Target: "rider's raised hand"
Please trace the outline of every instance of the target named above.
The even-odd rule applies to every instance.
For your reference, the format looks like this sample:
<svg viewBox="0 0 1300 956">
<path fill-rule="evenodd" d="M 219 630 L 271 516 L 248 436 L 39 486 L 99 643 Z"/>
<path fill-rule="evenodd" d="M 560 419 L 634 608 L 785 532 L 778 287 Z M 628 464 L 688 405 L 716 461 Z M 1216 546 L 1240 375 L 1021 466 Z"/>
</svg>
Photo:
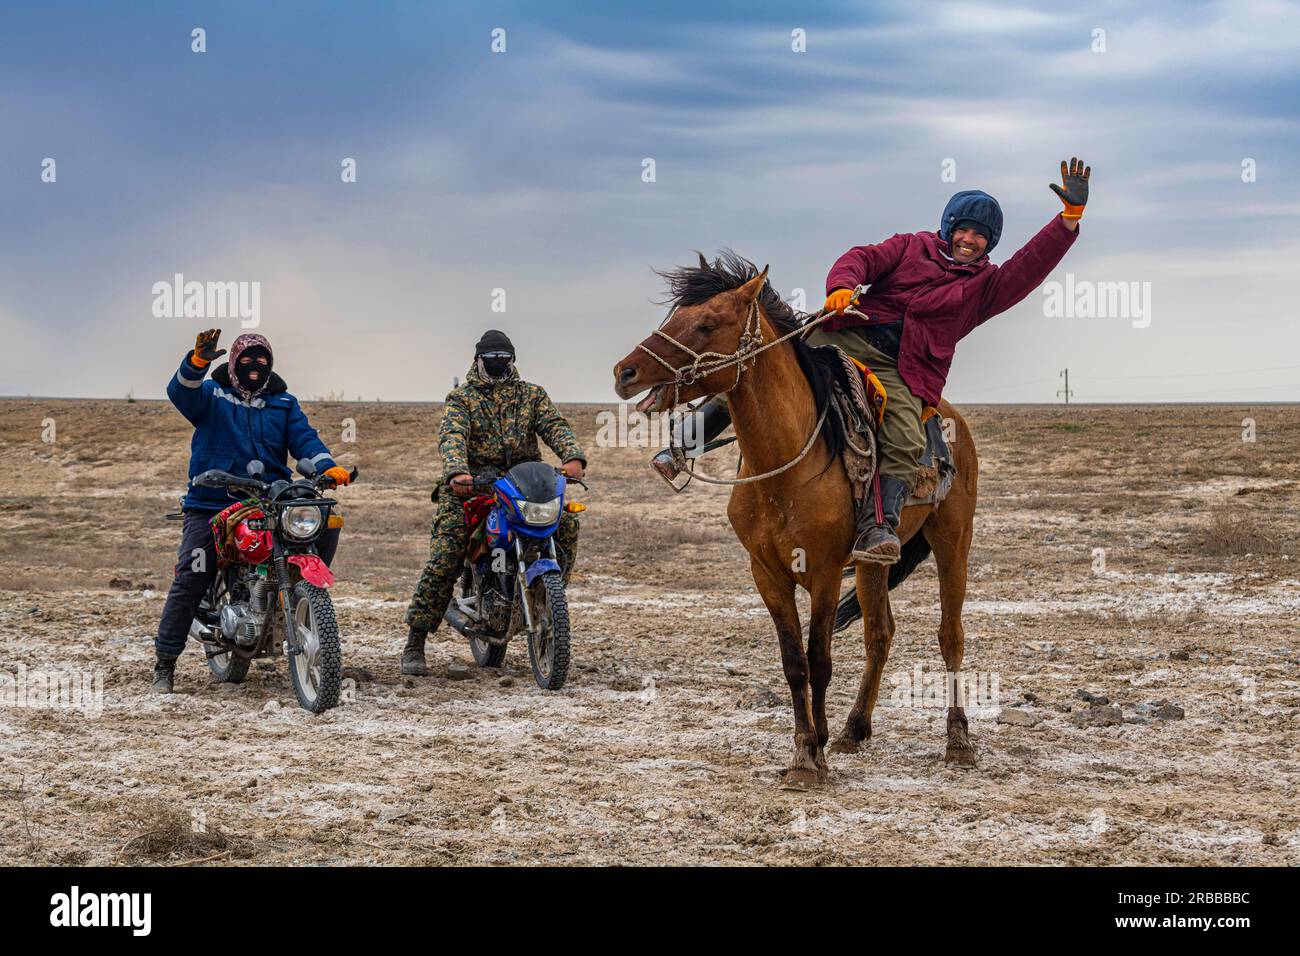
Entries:
<svg viewBox="0 0 1300 956">
<path fill-rule="evenodd" d="M 351 481 L 349 471 L 341 466 L 336 465 L 330 468 L 325 471 L 325 476 L 332 480 L 334 486 L 336 487 L 348 485 Z"/>
<path fill-rule="evenodd" d="M 1061 169 L 1062 185 L 1048 184 L 1061 200 L 1065 207 L 1061 215 L 1064 219 L 1077 220 L 1081 218 L 1088 199 L 1090 168 L 1079 158 L 1071 158 L 1070 162 L 1061 161 Z"/>
<path fill-rule="evenodd" d="M 825 311 L 837 312 L 842 310 L 849 306 L 853 297 L 853 290 L 842 288 L 831 292 L 826 299 L 824 307 Z"/>
<path fill-rule="evenodd" d="M 467 497 L 473 493 L 473 479 L 471 475 L 466 473 L 454 475 L 450 478 L 448 483 L 453 492 L 459 496 Z"/>
<path fill-rule="evenodd" d="M 563 464 L 562 470 L 566 477 L 574 479 L 582 479 L 585 475 L 585 467 L 583 463 L 580 459 L 573 459 Z"/>
<path fill-rule="evenodd" d="M 204 368 L 213 361 L 226 353 L 225 349 L 217 349 L 217 342 L 221 333 L 219 329 L 210 329 L 198 334 L 191 358 L 192 363 L 199 368 Z"/>
</svg>

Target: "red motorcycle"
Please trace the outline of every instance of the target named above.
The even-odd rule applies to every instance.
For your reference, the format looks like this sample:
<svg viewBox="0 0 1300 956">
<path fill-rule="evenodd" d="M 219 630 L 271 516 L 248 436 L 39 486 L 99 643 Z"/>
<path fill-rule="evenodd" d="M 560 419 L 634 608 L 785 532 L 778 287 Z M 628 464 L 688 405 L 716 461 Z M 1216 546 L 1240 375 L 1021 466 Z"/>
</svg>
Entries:
<svg viewBox="0 0 1300 956">
<path fill-rule="evenodd" d="M 292 685 L 300 706 L 316 714 L 338 705 L 341 685 L 341 640 L 329 592 L 335 577 L 317 554 L 317 542 L 328 527 L 341 527 L 342 518 L 331 511 L 338 502 L 321 494 L 334 483 L 305 460 L 296 465 L 303 480 L 263 482 L 264 465 L 257 461 L 249 463 L 247 478 L 219 470 L 208 470 L 194 479 L 194 485 L 223 488 L 240 500 L 214 518 L 222 564 L 190 628 L 190 636 L 204 647 L 211 672 L 222 682 L 242 683 L 252 660 L 287 654 Z M 354 467 L 349 475 L 354 482 L 358 473 Z"/>
</svg>

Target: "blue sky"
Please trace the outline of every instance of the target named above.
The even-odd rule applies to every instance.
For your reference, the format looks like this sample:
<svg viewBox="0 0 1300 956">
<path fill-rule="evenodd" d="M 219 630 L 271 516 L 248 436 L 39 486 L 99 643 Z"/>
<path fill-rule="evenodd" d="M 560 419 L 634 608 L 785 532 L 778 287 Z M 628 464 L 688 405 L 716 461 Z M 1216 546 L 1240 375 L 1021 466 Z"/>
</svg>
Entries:
<svg viewBox="0 0 1300 956">
<path fill-rule="evenodd" d="M 864 4 L 39 3 L 0 14 L 0 335 L 0 394 L 157 397 L 203 320 L 153 317 L 151 286 L 179 272 L 194 280 L 260 282 L 263 331 L 277 348 L 277 366 L 297 395 L 440 400 L 486 327 L 504 328 L 519 346 L 521 372 L 562 400 L 613 401 L 610 368 L 661 319 L 661 286 L 653 271 L 726 245 L 763 264 L 783 294 L 802 288 L 815 309 L 829 264 L 849 246 L 934 227 L 946 198 L 957 189 L 984 188 L 1001 200 L 1007 223 L 993 261 L 1005 259 L 1061 208 L 1047 188 L 1061 158 L 1081 154 L 1095 169 L 1083 235 L 1052 278 L 1151 283 L 1151 325 L 1138 329 L 1126 318 L 1047 318 L 1039 292 L 962 341 L 945 396 L 956 402 L 1051 401 L 1068 365 L 1076 400 L 1300 400 L 1300 336 L 1295 319 L 1300 181 L 1293 166 L 1300 141 L 1300 7 L 1249 2 L 994 6 L 980 3 Z M 342 158 L 357 159 L 358 182 L 340 182 Z M 207 30 L 207 53 L 190 51 L 192 28 Z M 43 158 L 57 161 L 57 183 L 40 182 Z M 506 30 L 506 53 L 491 53 L 491 30 Z M 793 29 L 806 30 L 807 53 L 791 51 Z M 495 288 L 506 289 L 506 313 L 490 310 Z M 656 182 L 641 181 L 643 158 L 655 159 Z M 1243 159 L 1256 161 L 1257 181 L 1242 182 Z M 940 178 L 945 159 L 955 160 L 956 183 Z M 1106 52 L 1093 52 L 1095 29 L 1105 30 Z"/>
</svg>

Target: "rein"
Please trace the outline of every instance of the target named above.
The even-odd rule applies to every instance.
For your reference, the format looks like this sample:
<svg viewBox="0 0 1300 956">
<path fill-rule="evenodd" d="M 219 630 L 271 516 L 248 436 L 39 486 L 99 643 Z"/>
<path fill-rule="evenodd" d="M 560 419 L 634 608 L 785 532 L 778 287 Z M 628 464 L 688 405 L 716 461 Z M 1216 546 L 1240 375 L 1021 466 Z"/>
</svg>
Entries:
<svg viewBox="0 0 1300 956">
<path fill-rule="evenodd" d="M 743 372 L 750 367 L 760 354 L 794 337 L 803 335 L 833 316 L 839 314 L 856 315 L 867 321 L 867 316 L 850 306 L 838 312 L 822 310 L 796 329 L 764 344 L 757 298 L 753 301 L 736 351 L 730 354 L 708 351 L 699 354 L 664 332 L 662 326 L 670 321 L 677 307 L 673 308 L 660 326 L 654 333 L 691 357 L 691 364 L 675 368 L 642 342 L 637 347 L 650 356 L 673 375 L 673 407 L 680 405 L 680 390 L 716 372 L 734 366 L 736 370 L 735 382 L 720 394 L 727 395 L 738 386 Z M 810 453 L 824 425 L 832 403 L 828 402 L 799 454 L 783 465 L 761 474 L 735 479 L 714 478 L 695 472 L 694 459 L 686 458 L 678 441 L 676 428 L 671 433 L 669 450 L 675 461 L 682 460 L 688 475 L 687 481 L 679 487 L 666 479 L 675 492 L 681 492 L 694 477 L 708 484 L 735 486 L 752 483 L 776 476 L 796 466 Z"/>
</svg>

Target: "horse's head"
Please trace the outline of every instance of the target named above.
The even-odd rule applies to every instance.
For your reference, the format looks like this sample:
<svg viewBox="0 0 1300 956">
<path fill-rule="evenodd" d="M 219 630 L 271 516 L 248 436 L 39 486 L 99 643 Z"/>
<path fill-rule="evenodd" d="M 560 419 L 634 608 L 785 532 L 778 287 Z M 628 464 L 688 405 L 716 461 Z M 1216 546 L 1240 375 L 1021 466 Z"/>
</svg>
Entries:
<svg viewBox="0 0 1300 956">
<path fill-rule="evenodd" d="M 698 267 L 682 267 L 662 274 L 669 282 L 672 310 L 667 320 L 614 367 L 615 391 L 624 400 L 649 389 L 649 393 L 636 405 L 639 412 L 663 412 L 677 402 L 685 402 L 731 390 L 738 381 L 739 369 L 734 363 L 711 371 L 707 367 L 755 343 L 751 337 L 761 329 L 760 311 L 768 298 L 780 299 L 767 284 L 767 267 L 760 272 L 752 264 L 729 252 L 711 264 L 700 254 Z"/>
</svg>

